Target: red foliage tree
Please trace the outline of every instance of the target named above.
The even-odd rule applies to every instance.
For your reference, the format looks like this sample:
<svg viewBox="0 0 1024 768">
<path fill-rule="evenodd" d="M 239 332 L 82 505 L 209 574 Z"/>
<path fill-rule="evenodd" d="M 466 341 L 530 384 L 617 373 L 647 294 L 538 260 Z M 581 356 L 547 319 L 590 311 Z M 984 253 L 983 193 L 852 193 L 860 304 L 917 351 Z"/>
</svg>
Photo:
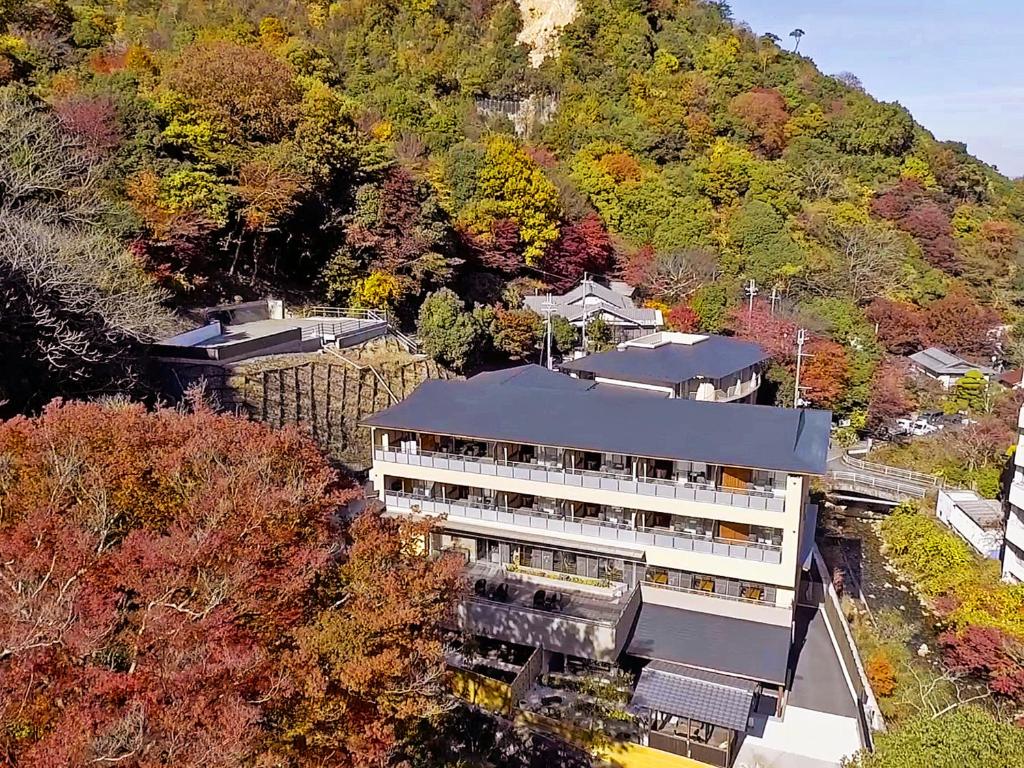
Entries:
<svg viewBox="0 0 1024 768">
<path fill-rule="evenodd" d="M 519 236 L 519 228 L 517 223 L 510 219 L 501 218 L 490 221 L 487 233 L 475 234 L 466 229 L 460 229 L 457 234 L 461 244 L 470 259 L 477 261 L 484 267 L 509 274 L 516 273 L 523 264 L 522 249 L 523 245 Z"/>
<path fill-rule="evenodd" d="M 563 226 L 557 239 L 549 248 L 543 260 L 543 268 L 550 273 L 549 277 L 557 290 L 564 290 L 581 278 L 585 272 L 593 274 L 605 274 L 611 272 L 615 264 L 615 251 L 609 235 L 597 214 L 590 214 L 579 221 L 570 223 Z"/>
<path fill-rule="evenodd" d="M 945 663 L 955 673 L 971 675 L 984 679 L 995 693 L 1018 702 L 1024 702 L 1024 644 L 1019 640 L 995 628 L 970 625 L 958 631 L 947 631 L 939 637 Z"/>
<path fill-rule="evenodd" d="M 777 156 L 783 149 L 786 141 L 785 128 L 789 116 L 784 98 L 776 89 L 757 88 L 752 91 L 738 95 L 729 103 L 729 111 L 753 136 L 759 149 L 768 156 Z"/>
<path fill-rule="evenodd" d="M 0 552 L 6 586 L 0 597 L 0 754 L 24 767 L 105 763 L 146 766 L 171 763 L 184 766 L 234 765 L 264 737 L 260 724 L 279 697 L 272 694 L 283 683 L 277 661 L 282 641 L 306 613 L 315 579 L 327 560 L 330 515 L 357 490 L 345 490 L 314 446 L 293 432 L 274 432 L 262 425 L 205 411 L 188 416 L 167 409 L 148 414 L 141 406 L 53 405 L 37 420 L 17 419 L 0 426 L 0 447 L 11 471 L 0 492 Z M 35 733 L 24 742 L 12 734 Z"/>
<path fill-rule="evenodd" d="M 919 351 L 926 345 L 928 333 L 923 314 L 916 306 L 883 298 L 876 298 L 864 311 L 869 320 L 878 325 L 878 338 L 888 352 L 897 355 L 906 355 Z"/>
<path fill-rule="evenodd" d="M 627 283 L 633 286 L 642 287 L 647 284 L 652 273 L 655 256 L 655 251 L 652 245 L 646 244 L 637 249 L 627 252 L 621 262 L 620 267 L 620 277 Z"/>
<path fill-rule="evenodd" d="M 772 358 L 781 363 L 788 363 L 795 360 L 798 324 L 785 313 L 773 313 L 768 302 L 761 300 L 754 301 L 752 312 L 746 306 L 735 309 L 730 318 L 730 325 L 738 337 L 760 344 Z"/>
<path fill-rule="evenodd" d="M 667 315 L 666 321 L 669 328 L 674 331 L 683 332 L 694 332 L 699 329 L 700 321 L 699 315 L 689 306 L 685 304 L 678 304 L 671 308 Z"/>
<path fill-rule="evenodd" d="M 925 321 L 930 342 L 957 353 L 982 358 L 992 354 L 994 343 L 991 333 L 1001 320 L 998 314 L 994 309 L 981 306 L 968 294 L 958 291 L 932 303 L 925 309 Z"/>
<path fill-rule="evenodd" d="M 200 409 L 193 414 L 123 405 L 53 404 L 38 419 L 17 419 L 0 425 L 0 455 L 4 455 L 0 507 L 0 763 L 25 767 L 114 764 L 136 768 L 296 764 L 380 765 L 380 752 L 395 749 L 399 732 L 442 702 L 437 683 L 445 669 L 435 621 L 459 594 L 457 565 L 424 559 L 411 544 L 427 531 L 369 518 L 353 525 L 347 550 L 335 527 L 338 509 L 361 492 L 338 477 L 312 442 L 292 430 L 274 431 L 264 425 Z M 331 731 L 318 732 L 309 715 L 312 703 Z M 328 647 L 334 666 L 309 652 Z"/>
<path fill-rule="evenodd" d="M 915 180 L 903 179 L 896 185 L 877 197 L 872 204 L 872 212 L 877 216 L 891 221 L 904 231 L 913 236 L 921 247 L 924 257 L 933 266 L 950 274 L 960 274 L 961 264 L 952 234 L 949 210 L 931 195 Z"/>
<path fill-rule="evenodd" d="M 907 375 L 906 367 L 898 360 L 885 360 L 877 367 L 870 386 L 867 414 L 867 427 L 874 434 L 884 436 L 893 430 L 895 420 L 905 415 L 913 409 L 914 402 L 906 385 Z"/>
<path fill-rule="evenodd" d="M 62 124 L 72 133 L 79 137 L 94 157 L 104 157 L 117 148 L 122 138 L 116 107 L 110 97 L 98 96 L 73 95 L 54 104 L 55 113 Z"/>
</svg>

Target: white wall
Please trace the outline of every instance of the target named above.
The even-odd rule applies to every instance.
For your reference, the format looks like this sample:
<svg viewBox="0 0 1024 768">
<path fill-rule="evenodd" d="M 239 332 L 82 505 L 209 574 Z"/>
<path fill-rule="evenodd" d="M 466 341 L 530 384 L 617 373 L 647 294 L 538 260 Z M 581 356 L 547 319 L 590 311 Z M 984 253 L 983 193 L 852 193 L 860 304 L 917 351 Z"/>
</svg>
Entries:
<svg viewBox="0 0 1024 768">
<path fill-rule="evenodd" d="M 982 528 L 958 506 L 957 501 L 972 501 L 977 499 L 976 494 L 954 491 L 939 491 L 936 509 L 937 517 L 967 541 L 977 551 L 987 558 L 998 558 L 1002 540 L 1002 531 Z"/>
<path fill-rule="evenodd" d="M 166 340 L 163 344 L 178 346 L 192 346 L 212 338 L 222 333 L 221 323 L 215 320 L 202 327 L 178 334 Z"/>
</svg>

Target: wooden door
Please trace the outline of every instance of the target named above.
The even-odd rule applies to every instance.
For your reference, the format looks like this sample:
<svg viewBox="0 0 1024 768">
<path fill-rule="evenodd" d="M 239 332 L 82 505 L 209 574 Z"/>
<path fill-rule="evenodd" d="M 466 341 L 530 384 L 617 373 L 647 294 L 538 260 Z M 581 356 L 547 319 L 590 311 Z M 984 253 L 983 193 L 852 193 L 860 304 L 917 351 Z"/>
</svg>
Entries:
<svg viewBox="0 0 1024 768">
<path fill-rule="evenodd" d="M 718 537 L 723 539 L 740 540 L 745 541 L 749 539 L 750 531 L 750 526 L 747 524 L 743 524 L 728 522 L 719 522 L 719 528 Z"/>
<path fill-rule="evenodd" d="M 722 470 L 722 485 L 724 488 L 747 489 L 752 480 L 752 469 L 738 468 L 725 466 Z"/>
</svg>

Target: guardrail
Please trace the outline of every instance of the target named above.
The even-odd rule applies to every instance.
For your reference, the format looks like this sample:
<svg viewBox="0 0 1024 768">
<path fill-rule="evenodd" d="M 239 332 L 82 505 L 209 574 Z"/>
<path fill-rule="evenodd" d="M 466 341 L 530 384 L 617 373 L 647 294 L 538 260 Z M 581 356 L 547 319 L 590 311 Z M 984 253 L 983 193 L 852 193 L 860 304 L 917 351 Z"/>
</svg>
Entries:
<svg viewBox="0 0 1024 768">
<path fill-rule="evenodd" d="M 305 317 L 343 318 L 375 320 L 383 322 L 389 322 L 388 313 L 384 310 L 361 308 L 313 306 L 304 309 L 300 313 Z"/>
<path fill-rule="evenodd" d="M 938 476 L 914 471 L 859 459 L 853 457 L 848 453 L 844 453 L 842 460 L 844 464 L 871 474 L 903 479 L 917 485 L 939 488 L 944 485 L 944 479 Z"/>
<path fill-rule="evenodd" d="M 531 508 L 506 508 L 480 501 L 466 500 L 440 500 L 402 492 L 385 492 L 385 505 L 405 509 L 417 507 L 425 514 L 444 514 L 453 517 L 505 524 L 609 540 L 619 543 L 654 546 L 771 564 L 781 564 L 781 545 L 702 536 L 668 529 L 636 527 L 595 518 L 585 518 L 553 514 Z"/>
<path fill-rule="evenodd" d="M 752 489 L 721 489 L 715 485 L 641 477 L 615 473 L 506 461 L 489 457 L 476 457 L 425 451 L 411 453 L 377 448 L 373 451 L 375 460 L 483 475 L 551 483 L 582 488 L 605 490 L 686 501 L 711 503 L 764 511 L 784 511 L 785 499 L 772 491 Z"/>
<path fill-rule="evenodd" d="M 830 471 L 827 476 L 830 480 L 850 483 L 858 490 L 864 488 L 887 491 L 894 494 L 914 498 L 923 498 L 929 489 L 918 484 L 885 478 L 854 472 Z"/>
</svg>

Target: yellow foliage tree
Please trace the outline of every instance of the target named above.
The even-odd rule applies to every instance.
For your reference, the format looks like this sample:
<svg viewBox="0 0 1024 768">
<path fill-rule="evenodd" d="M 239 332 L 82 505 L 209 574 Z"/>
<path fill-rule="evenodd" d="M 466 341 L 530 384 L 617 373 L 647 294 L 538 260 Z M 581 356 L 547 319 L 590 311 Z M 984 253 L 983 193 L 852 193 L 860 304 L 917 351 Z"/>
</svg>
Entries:
<svg viewBox="0 0 1024 768">
<path fill-rule="evenodd" d="M 400 280 L 393 274 L 375 270 L 365 278 L 357 281 L 353 286 L 352 297 L 353 306 L 372 309 L 393 309 L 401 299 L 403 292 Z"/>
<path fill-rule="evenodd" d="M 525 244 L 524 257 L 527 265 L 536 265 L 559 233 L 559 198 L 557 189 L 544 175 L 541 170 L 513 139 L 504 135 L 496 135 L 487 142 L 485 161 L 478 178 L 479 197 L 491 213 L 513 219 L 518 223 L 520 236 Z"/>
</svg>

